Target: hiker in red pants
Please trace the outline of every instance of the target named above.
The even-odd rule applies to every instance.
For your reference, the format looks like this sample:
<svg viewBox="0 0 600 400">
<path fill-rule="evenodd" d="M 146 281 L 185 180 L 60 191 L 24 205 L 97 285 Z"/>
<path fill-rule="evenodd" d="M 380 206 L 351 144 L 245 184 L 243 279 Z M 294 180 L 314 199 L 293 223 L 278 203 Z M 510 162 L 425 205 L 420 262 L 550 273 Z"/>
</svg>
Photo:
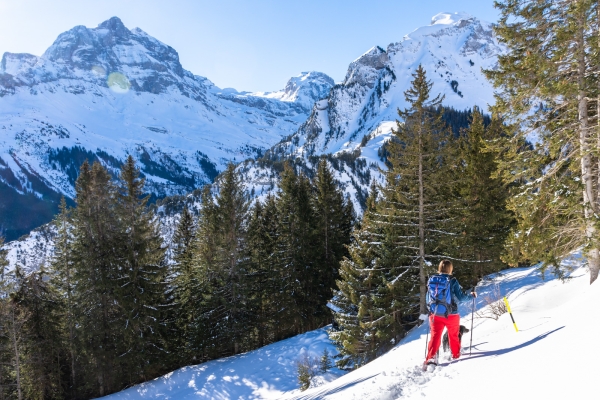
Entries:
<svg viewBox="0 0 600 400">
<path fill-rule="evenodd" d="M 459 339 L 460 319 L 458 312 L 458 303 L 472 299 L 477 296 L 474 291 L 469 294 L 465 294 L 455 277 L 451 277 L 453 270 L 453 266 L 451 262 L 447 260 L 440 261 L 438 269 L 438 274 L 432 276 L 429 280 L 427 294 L 427 301 L 429 309 L 429 317 L 431 333 L 431 338 L 428 344 L 428 349 L 426 359 L 423 365 L 435 364 L 434 358 L 439 349 L 444 327 L 448 329 L 448 337 L 452 356 L 452 360 L 460 358 L 460 343 Z"/>
</svg>

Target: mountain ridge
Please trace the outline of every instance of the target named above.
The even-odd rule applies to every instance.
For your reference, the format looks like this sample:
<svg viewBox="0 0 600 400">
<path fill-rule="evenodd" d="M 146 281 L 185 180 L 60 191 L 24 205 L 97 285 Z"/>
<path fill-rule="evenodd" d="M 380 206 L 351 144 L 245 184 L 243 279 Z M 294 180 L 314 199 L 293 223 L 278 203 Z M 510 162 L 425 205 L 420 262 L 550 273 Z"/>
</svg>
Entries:
<svg viewBox="0 0 600 400">
<path fill-rule="evenodd" d="M 100 162 L 114 174 L 128 155 L 134 155 L 148 183 L 147 189 L 154 198 L 187 193 L 213 180 L 228 162 L 239 162 L 250 157 L 257 157 L 284 137 L 293 133 L 307 117 L 313 102 L 326 95 L 333 82 L 326 74 L 314 72 L 291 78 L 289 83 L 296 91 L 285 98 L 244 92 L 222 91 L 206 78 L 195 75 L 184 69 L 175 50 L 137 28 L 129 31 L 116 16 L 92 28 L 77 26 L 61 34 L 41 57 L 28 54 L 4 53 L 0 62 L 0 175 L 0 221 L 4 221 L 0 229 L 11 240 L 48 221 L 57 210 L 60 197 L 74 198 L 74 180 L 83 158 Z M 19 203 L 26 203 L 28 209 L 38 208 L 43 216 L 20 227 L 16 226 Z"/>
</svg>

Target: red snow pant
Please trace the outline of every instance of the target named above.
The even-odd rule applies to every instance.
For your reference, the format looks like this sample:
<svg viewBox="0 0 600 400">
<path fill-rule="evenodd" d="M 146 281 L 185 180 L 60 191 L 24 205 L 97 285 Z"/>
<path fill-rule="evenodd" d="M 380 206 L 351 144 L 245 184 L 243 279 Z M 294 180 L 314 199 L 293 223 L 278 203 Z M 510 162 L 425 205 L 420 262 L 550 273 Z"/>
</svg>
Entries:
<svg viewBox="0 0 600 400">
<path fill-rule="evenodd" d="M 448 331 L 448 336 L 452 357 L 456 359 L 460 357 L 460 343 L 459 339 L 460 321 L 460 316 L 457 314 L 449 314 L 447 319 L 442 316 L 434 315 L 430 315 L 429 318 L 431 333 L 431 338 L 428 344 L 428 350 L 426 360 L 427 361 L 434 358 L 439 349 L 443 333 L 444 327 L 446 327 Z"/>
</svg>

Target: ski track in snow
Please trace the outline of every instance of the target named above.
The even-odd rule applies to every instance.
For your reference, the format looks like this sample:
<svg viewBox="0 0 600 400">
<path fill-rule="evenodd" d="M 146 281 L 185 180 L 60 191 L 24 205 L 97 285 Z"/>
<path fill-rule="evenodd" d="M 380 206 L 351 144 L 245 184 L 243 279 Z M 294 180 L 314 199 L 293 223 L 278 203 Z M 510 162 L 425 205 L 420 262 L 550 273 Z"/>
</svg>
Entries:
<svg viewBox="0 0 600 400">
<path fill-rule="evenodd" d="M 295 362 L 305 352 L 318 357 L 326 347 L 335 352 L 324 330 L 313 331 L 240 355 L 181 369 L 162 377 L 105 398 L 110 400 L 159 398 L 164 399 L 341 399 L 345 400 L 441 398 L 452 399 L 473 395 L 487 399 L 589 398 L 595 387 L 594 367 L 581 367 L 600 355 L 597 345 L 597 333 L 600 326 L 590 305 L 595 304 L 600 295 L 600 284 L 589 285 L 589 275 L 582 254 L 577 251 L 563 261 L 562 268 L 570 277 L 564 284 L 548 270 L 544 279 L 537 267 L 510 269 L 490 276 L 478 286 L 477 311 L 485 310 L 485 298 L 497 287 L 509 300 L 519 331 L 515 332 L 510 316 L 504 313 L 498 320 L 474 318 L 472 355 L 469 355 L 469 333 L 462 337 L 463 357 L 451 364 L 445 361 L 446 354 L 440 353 L 441 366 L 430 372 L 421 372 L 428 325 L 416 328 L 391 351 L 368 364 L 336 379 L 343 371 L 338 370 L 315 378 L 312 387 L 303 393 L 299 391 L 296 379 Z M 460 305 L 461 323 L 471 328 L 470 303 Z"/>
</svg>

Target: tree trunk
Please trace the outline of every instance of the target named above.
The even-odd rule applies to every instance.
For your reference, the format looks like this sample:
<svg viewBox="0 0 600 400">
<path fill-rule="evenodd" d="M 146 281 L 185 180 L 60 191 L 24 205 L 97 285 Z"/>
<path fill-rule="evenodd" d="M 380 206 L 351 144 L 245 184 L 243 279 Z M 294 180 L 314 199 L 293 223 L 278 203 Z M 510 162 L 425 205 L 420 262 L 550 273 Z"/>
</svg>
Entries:
<svg viewBox="0 0 600 400">
<path fill-rule="evenodd" d="M 577 40 L 578 82 L 578 108 L 579 128 L 582 180 L 584 186 L 583 197 L 583 201 L 585 221 L 585 232 L 588 245 L 590 246 L 588 252 L 588 261 L 590 272 L 590 285 L 597 279 L 600 268 L 600 254 L 595 239 L 596 229 L 594 221 L 595 207 L 594 182 L 594 176 L 592 168 L 592 156 L 589 141 L 588 100 L 586 95 L 585 84 L 586 62 L 584 31 L 585 24 L 583 12 L 581 13 Z"/>
<path fill-rule="evenodd" d="M 22 400 L 22 394 L 20 376 L 20 361 L 19 363 L 20 356 L 18 347 L 17 342 L 17 323 L 15 319 L 15 311 L 14 306 L 11 305 L 11 324 L 12 322 L 11 331 L 11 340 L 13 347 L 15 361 L 16 383 L 17 387 L 18 399 Z"/>
<path fill-rule="evenodd" d="M 424 256 L 425 258 L 425 251 L 424 212 L 424 193 L 423 170 L 422 128 L 422 127 L 419 128 L 419 163 L 418 167 L 419 169 L 418 173 L 419 187 L 419 261 L 420 283 L 420 314 L 427 314 L 426 305 L 426 283 Z"/>
</svg>

